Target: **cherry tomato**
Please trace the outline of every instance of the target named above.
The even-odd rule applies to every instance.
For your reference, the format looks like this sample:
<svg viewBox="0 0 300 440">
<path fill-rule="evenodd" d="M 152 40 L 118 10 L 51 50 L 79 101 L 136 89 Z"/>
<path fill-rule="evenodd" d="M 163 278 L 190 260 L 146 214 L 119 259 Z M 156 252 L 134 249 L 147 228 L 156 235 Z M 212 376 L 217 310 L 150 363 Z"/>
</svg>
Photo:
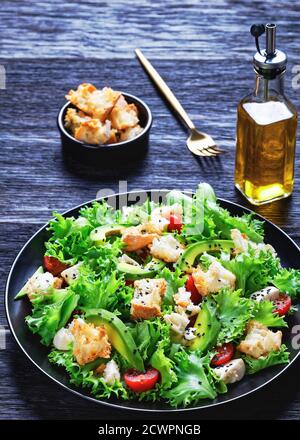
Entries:
<svg viewBox="0 0 300 440">
<path fill-rule="evenodd" d="M 145 392 L 153 388 L 159 379 L 160 375 L 159 371 L 153 368 L 152 368 L 144 373 L 133 369 L 129 370 L 124 374 L 124 378 L 127 386 L 132 390 L 137 393 Z"/>
<path fill-rule="evenodd" d="M 133 286 L 134 282 L 134 280 L 125 280 L 125 285 L 128 286 Z"/>
<path fill-rule="evenodd" d="M 195 285 L 192 275 L 189 275 L 185 285 L 187 291 L 191 292 L 191 300 L 194 304 L 198 304 L 202 301 L 202 297 L 200 293 L 198 291 Z"/>
<path fill-rule="evenodd" d="M 291 303 L 292 304 L 290 296 L 287 295 L 283 293 L 281 293 L 278 298 L 277 300 L 273 301 L 275 308 L 273 312 L 274 313 L 278 313 L 279 317 L 280 316 L 286 315 L 289 311 L 291 307 Z"/>
<path fill-rule="evenodd" d="M 183 226 L 181 217 L 178 216 L 174 214 L 171 214 L 170 217 L 169 221 L 168 230 L 170 232 L 174 231 L 181 232 Z"/>
<path fill-rule="evenodd" d="M 221 346 L 215 348 L 217 352 L 215 356 L 212 358 L 211 363 L 212 366 L 220 366 L 225 364 L 229 362 L 232 358 L 234 354 L 234 348 L 232 343 L 226 343 Z"/>
<path fill-rule="evenodd" d="M 55 276 L 59 275 L 61 272 L 69 267 L 70 266 L 66 264 L 61 262 L 56 258 L 51 256 L 44 256 L 43 263 L 44 261 L 44 266 L 46 270 Z"/>
</svg>

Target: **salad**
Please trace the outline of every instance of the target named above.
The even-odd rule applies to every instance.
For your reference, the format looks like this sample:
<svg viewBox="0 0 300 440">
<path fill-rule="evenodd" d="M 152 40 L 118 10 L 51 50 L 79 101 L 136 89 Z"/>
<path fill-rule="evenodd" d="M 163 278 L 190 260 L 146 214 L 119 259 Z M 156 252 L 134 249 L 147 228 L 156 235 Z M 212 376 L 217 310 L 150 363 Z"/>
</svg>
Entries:
<svg viewBox="0 0 300 440">
<path fill-rule="evenodd" d="M 289 353 L 282 340 L 282 328 L 288 327 L 287 317 L 297 309 L 292 303 L 300 291 L 300 270 L 282 268 L 274 247 L 264 242 L 263 223 L 249 215 L 234 217 L 219 205 L 213 190 L 208 184 L 201 183 L 193 198 L 174 190 L 167 194 L 165 203 L 157 204 L 149 200 L 142 204 L 114 210 L 103 200 L 81 208 L 78 218 L 66 217 L 56 213 L 48 228 L 51 238 L 46 242 L 43 262 L 17 295 L 16 299 L 30 300 L 32 307 L 31 314 L 25 318 L 29 329 L 40 338 L 41 343 L 49 347 L 49 362 L 65 369 L 73 385 L 85 388 L 97 399 L 112 397 L 165 402 L 174 407 L 193 405 L 204 399 L 215 399 L 219 393 L 226 393 L 234 383 L 265 368 L 289 362 Z"/>
</svg>

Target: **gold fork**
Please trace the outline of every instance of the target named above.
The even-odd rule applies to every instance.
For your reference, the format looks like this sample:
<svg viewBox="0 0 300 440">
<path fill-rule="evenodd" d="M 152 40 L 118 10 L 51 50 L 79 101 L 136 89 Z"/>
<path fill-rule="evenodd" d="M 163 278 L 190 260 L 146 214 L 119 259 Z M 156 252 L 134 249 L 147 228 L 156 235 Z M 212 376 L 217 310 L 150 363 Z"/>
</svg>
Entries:
<svg viewBox="0 0 300 440">
<path fill-rule="evenodd" d="M 172 107 L 177 113 L 188 128 L 190 134 L 187 140 L 187 148 L 194 154 L 200 156 L 215 156 L 221 153 L 221 149 L 217 148 L 215 143 L 211 136 L 205 133 L 198 131 L 190 118 L 176 97 L 152 65 L 143 54 L 140 49 L 136 49 L 135 52 L 139 60 L 151 78 L 168 101 Z"/>
</svg>

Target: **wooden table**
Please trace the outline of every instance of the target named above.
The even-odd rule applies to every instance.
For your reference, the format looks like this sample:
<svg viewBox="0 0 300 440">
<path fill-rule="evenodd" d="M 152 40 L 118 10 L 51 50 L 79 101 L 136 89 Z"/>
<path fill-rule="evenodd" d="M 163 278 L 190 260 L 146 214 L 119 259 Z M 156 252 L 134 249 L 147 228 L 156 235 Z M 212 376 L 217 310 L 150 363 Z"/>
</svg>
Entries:
<svg viewBox="0 0 300 440">
<path fill-rule="evenodd" d="M 202 180 L 211 183 L 219 196 L 247 205 L 233 187 L 236 105 L 252 86 L 251 59 L 255 46 L 248 31 L 252 22 L 273 20 L 279 24 L 278 39 L 280 47 L 289 52 L 289 71 L 299 60 L 300 45 L 296 28 L 300 23 L 300 5 L 286 0 L 269 1 L 181 0 L 162 2 L 151 0 L 80 1 L 62 2 L 58 0 L 38 2 L 15 1 L 1 1 L 0 19 L 1 63 L 6 69 L 6 90 L 0 90 L 1 122 L 1 240 L 2 260 L 0 270 L 2 293 L 10 266 L 24 243 L 50 216 L 53 210 L 62 211 L 93 198 L 100 189 L 109 188 L 118 191 L 118 180 L 127 180 L 129 189 L 171 188 L 192 189 Z M 70 168 L 63 160 L 56 123 L 56 116 L 64 95 L 71 88 L 88 81 L 100 86 L 108 85 L 137 95 L 146 101 L 151 108 L 154 117 L 149 155 L 140 164 L 108 164 L 105 172 L 96 169 L 87 173 L 82 167 Z M 125 414 L 99 405 L 93 405 L 64 391 L 41 374 L 22 354 L 8 331 L 2 297 L 0 311 L 0 324 L 6 326 L 6 350 L 0 350 L 0 374 L 1 418 L 33 419 L 48 418 L 137 419 L 145 416 L 132 413 Z M 299 419 L 300 403 L 300 381 L 298 372 L 299 362 L 279 380 L 254 395 L 223 408 L 181 416 L 185 418 L 264 418 Z M 199 127 L 210 133 L 227 152 L 218 159 L 202 161 L 192 156 L 185 148 L 186 133 L 157 93 L 134 57 L 134 47 L 141 47 L 175 92 Z M 279 225 L 299 243 L 300 239 L 299 210 L 299 160 L 296 166 L 296 187 L 292 198 L 256 210 Z M 285 85 L 295 105 L 300 104 L 299 93 L 291 89 L 291 74 Z"/>
</svg>

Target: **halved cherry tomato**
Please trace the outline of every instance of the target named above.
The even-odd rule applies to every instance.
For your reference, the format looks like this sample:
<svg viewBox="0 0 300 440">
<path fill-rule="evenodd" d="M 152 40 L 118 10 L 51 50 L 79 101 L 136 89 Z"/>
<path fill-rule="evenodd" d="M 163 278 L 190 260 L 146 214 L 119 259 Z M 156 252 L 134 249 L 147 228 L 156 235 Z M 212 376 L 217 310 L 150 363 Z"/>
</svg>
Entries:
<svg viewBox="0 0 300 440">
<path fill-rule="evenodd" d="M 179 215 L 171 214 L 170 217 L 169 221 L 168 230 L 170 232 L 174 231 L 181 232 L 183 226 L 181 217 L 177 216 Z"/>
<path fill-rule="evenodd" d="M 202 297 L 200 293 L 198 291 L 195 285 L 192 275 L 189 275 L 187 280 L 185 284 L 186 290 L 189 290 L 187 291 L 191 292 L 191 300 L 194 304 L 198 304 L 202 301 Z"/>
<path fill-rule="evenodd" d="M 278 313 L 279 316 L 283 316 L 287 314 L 289 311 L 291 307 L 292 302 L 290 296 L 287 295 L 283 293 L 281 293 L 278 298 L 277 300 L 273 301 L 275 308 L 273 312 L 274 313 Z"/>
<path fill-rule="evenodd" d="M 55 276 L 59 275 L 61 272 L 69 267 L 70 266 L 66 264 L 61 262 L 56 258 L 51 256 L 44 256 L 43 263 L 44 261 L 44 266 L 46 270 Z"/>
<path fill-rule="evenodd" d="M 137 393 L 145 392 L 153 388 L 159 379 L 160 375 L 159 371 L 153 368 L 152 368 L 144 373 L 133 369 L 128 370 L 124 375 L 124 378 L 127 386 L 132 390 Z"/>
<path fill-rule="evenodd" d="M 225 364 L 229 362 L 232 358 L 234 354 L 234 347 L 232 343 L 226 343 L 221 346 L 215 348 L 217 352 L 215 356 L 212 358 L 211 363 L 212 366 L 220 366 Z"/>
<path fill-rule="evenodd" d="M 128 286 L 133 286 L 134 282 L 134 280 L 125 280 L 125 285 Z"/>
</svg>

